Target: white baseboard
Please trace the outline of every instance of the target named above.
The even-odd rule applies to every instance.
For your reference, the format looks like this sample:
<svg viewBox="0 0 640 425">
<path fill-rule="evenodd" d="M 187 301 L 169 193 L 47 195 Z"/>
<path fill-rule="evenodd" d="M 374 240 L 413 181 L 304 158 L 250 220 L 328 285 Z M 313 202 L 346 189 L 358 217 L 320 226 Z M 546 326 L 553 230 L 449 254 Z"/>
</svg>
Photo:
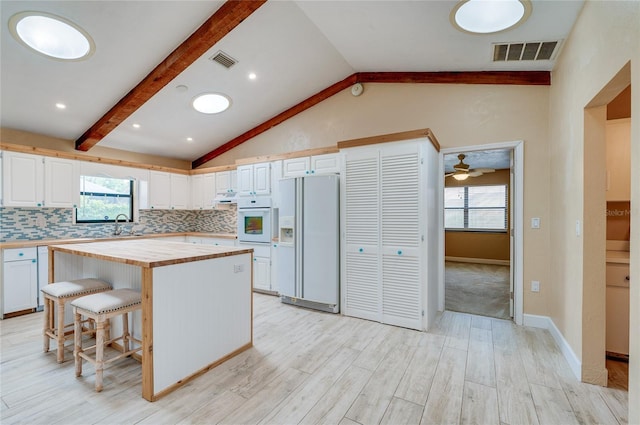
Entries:
<svg viewBox="0 0 640 425">
<path fill-rule="evenodd" d="M 569 344 L 558 329 L 553 321 L 550 317 L 546 316 L 533 315 L 529 314 L 524 314 L 523 321 L 523 325 L 533 327 L 547 329 L 551 334 L 564 357 L 567 361 L 575 377 L 580 381 L 582 376 L 581 366 L 581 362 L 578 358 Z"/>
<path fill-rule="evenodd" d="M 460 262 L 469 263 L 482 264 L 501 265 L 510 266 L 510 260 L 487 259 L 477 258 L 457 257 L 445 256 L 445 261 Z"/>
</svg>

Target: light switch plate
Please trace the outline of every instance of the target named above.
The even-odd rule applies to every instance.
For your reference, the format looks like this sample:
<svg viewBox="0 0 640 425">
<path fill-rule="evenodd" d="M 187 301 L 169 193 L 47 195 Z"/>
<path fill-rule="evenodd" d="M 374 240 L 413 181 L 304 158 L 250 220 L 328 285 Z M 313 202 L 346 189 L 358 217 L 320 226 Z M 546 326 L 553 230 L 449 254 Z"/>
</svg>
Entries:
<svg viewBox="0 0 640 425">
<path fill-rule="evenodd" d="M 531 291 L 534 292 L 539 292 L 540 290 L 540 282 L 538 281 L 531 281 Z"/>
<path fill-rule="evenodd" d="M 536 217 L 532 218 L 531 219 L 531 228 L 534 229 L 539 229 L 540 227 L 540 218 Z"/>
</svg>

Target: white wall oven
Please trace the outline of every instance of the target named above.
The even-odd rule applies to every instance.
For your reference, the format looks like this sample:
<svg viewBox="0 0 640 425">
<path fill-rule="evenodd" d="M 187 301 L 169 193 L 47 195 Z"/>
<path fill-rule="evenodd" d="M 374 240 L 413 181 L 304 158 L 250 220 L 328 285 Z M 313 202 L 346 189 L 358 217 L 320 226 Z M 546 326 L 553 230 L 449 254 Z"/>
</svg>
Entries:
<svg viewBox="0 0 640 425">
<path fill-rule="evenodd" d="M 250 197 L 252 198 L 238 198 L 238 214 L 237 218 L 238 236 L 238 242 L 265 243 L 270 243 L 272 235 L 271 228 L 271 198 Z"/>
</svg>

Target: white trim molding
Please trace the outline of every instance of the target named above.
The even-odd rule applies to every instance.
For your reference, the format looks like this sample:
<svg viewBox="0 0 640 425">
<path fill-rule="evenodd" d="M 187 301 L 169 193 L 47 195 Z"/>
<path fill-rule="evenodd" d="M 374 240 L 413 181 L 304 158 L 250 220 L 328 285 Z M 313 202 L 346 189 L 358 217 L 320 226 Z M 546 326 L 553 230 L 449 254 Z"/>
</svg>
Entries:
<svg viewBox="0 0 640 425">
<path fill-rule="evenodd" d="M 581 362 L 571 347 L 550 317 L 546 316 L 533 315 L 529 314 L 524 314 L 523 321 L 524 326 L 546 329 L 550 332 L 555 341 L 568 364 L 575 377 L 580 381 L 582 377 Z"/>
</svg>

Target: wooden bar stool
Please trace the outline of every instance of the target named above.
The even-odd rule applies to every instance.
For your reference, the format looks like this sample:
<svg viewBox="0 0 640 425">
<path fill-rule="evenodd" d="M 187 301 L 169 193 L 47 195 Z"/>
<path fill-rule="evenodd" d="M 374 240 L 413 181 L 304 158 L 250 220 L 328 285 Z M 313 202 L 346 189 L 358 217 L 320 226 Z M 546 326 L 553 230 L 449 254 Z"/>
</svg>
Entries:
<svg viewBox="0 0 640 425">
<path fill-rule="evenodd" d="M 130 289 L 117 289 L 110 291 L 102 292 L 75 299 L 71 304 L 74 308 L 75 341 L 74 346 L 75 372 L 77 377 L 82 376 L 82 358 L 94 364 L 96 377 L 95 382 L 95 391 L 100 392 L 103 388 L 103 373 L 104 365 L 128 356 L 142 350 L 142 341 L 134 338 L 129 332 L 128 313 L 142 308 L 140 293 Z M 96 325 L 96 344 L 87 348 L 82 348 L 82 316 L 95 321 Z M 109 329 L 109 320 L 118 315 L 122 316 L 123 331 L 121 336 L 105 340 L 105 331 Z M 123 352 L 118 355 L 107 360 L 104 359 L 104 347 L 121 339 L 123 346 Z M 131 349 L 131 342 L 138 343 L 140 347 Z M 95 358 L 91 357 L 87 352 L 95 350 Z"/>
<path fill-rule="evenodd" d="M 70 302 L 78 298 L 89 294 L 106 291 L 112 289 L 111 285 L 103 280 L 91 278 L 57 282 L 45 286 L 41 289 L 44 297 L 44 325 L 43 329 L 44 343 L 44 352 L 48 352 L 50 347 L 50 339 L 56 340 L 57 344 L 57 362 L 61 364 L 64 360 L 64 344 L 66 339 L 72 339 L 73 323 L 64 324 L 65 303 Z M 54 317 L 54 311 L 57 306 L 57 326 Z"/>
</svg>

